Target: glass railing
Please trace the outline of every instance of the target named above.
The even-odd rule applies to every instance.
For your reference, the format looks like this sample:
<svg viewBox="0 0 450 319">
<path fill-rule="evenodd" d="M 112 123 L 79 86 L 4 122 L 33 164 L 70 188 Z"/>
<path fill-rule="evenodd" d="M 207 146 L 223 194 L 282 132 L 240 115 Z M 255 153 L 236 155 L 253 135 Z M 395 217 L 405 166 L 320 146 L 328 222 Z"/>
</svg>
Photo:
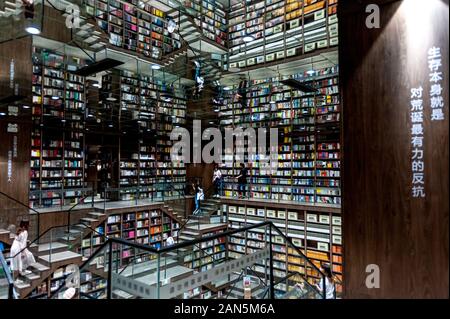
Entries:
<svg viewBox="0 0 450 319">
<path fill-rule="evenodd" d="M 66 285 L 54 293 L 52 298 L 62 298 L 68 295 L 74 298 L 103 299 L 165 299 L 172 298 L 195 299 L 255 299 L 270 298 L 321 299 L 325 296 L 315 285 L 324 278 L 322 272 L 270 222 L 265 222 L 243 228 L 213 232 L 202 238 L 156 249 L 150 245 L 143 245 L 117 238 L 109 238 L 81 265 L 79 275 L 80 279 L 77 285 Z M 278 254 L 281 245 L 290 250 L 289 255 L 297 257 L 298 271 L 288 268 L 286 260 L 281 260 Z"/>
<path fill-rule="evenodd" d="M 16 298 L 16 294 L 14 290 L 12 273 L 11 272 L 10 268 L 8 266 L 3 254 L 1 250 L 0 251 L 0 299 L 14 299 Z"/>
</svg>

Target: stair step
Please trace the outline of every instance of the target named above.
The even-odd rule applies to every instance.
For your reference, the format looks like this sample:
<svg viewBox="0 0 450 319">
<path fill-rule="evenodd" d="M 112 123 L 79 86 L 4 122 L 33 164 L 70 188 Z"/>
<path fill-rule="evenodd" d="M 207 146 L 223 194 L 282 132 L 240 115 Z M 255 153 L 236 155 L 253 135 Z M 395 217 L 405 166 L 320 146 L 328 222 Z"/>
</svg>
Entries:
<svg viewBox="0 0 450 319">
<path fill-rule="evenodd" d="M 41 244 L 36 247 L 38 252 L 45 252 L 58 249 L 67 248 L 67 244 L 66 244 L 59 242 L 50 242 L 52 243 Z"/>
<path fill-rule="evenodd" d="M 39 259 L 43 260 L 44 262 L 51 263 L 49 262 L 54 263 L 63 261 L 80 257 L 81 259 L 82 255 L 69 251 L 62 251 L 64 252 L 60 252 L 49 255 L 44 255 L 39 257 Z"/>
<path fill-rule="evenodd" d="M 82 218 L 79 220 L 91 223 L 100 221 L 97 219 L 86 217 Z"/>
<path fill-rule="evenodd" d="M 18 289 L 20 290 L 23 289 L 27 288 L 31 286 L 30 283 L 22 281 L 21 281 L 18 283 L 14 282 L 14 286 Z"/>
<path fill-rule="evenodd" d="M 77 228 L 78 228 L 82 230 L 86 230 L 84 229 L 88 228 L 88 226 L 84 224 L 80 223 L 81 224 L 77 224 L 72 227 Z"/>
<path fill-rule="evenodd" d="M 31 281 L 36 280 L 42 277 L 34 273 L 32 273 L 25 276 L 29 281 Z"/>
<path fill-rule="evenodd" d="M 181 234 L 179 235 L 183 235 L 185 234 L 189 236 L 193 236 L 194 237 L 199 235 L 199 232 L 194 231 L 190 230 L 183 230 Z"/>
<path fill-rule="evenodd" d="M 179 235 L 179 239 L 185 241 L 191 241 L 195 239 L 194 237 L 181 235 L 180 237 Z"/>
<path fill-rule="evenodd" d="M 35 269 L 40 272 L 43 272 L 49 270 L 50 268 L 40 263 L 36 262 L 31 264 L 30 263 L 30 267 L 31 267 Z"/>
<path fill-rule="evenodd" d="M 92 212 L 88 213 L 88 215 L 97 217 L 101 217 L 106 216 L 106 214 L 98 212 Z"/>
</svg>

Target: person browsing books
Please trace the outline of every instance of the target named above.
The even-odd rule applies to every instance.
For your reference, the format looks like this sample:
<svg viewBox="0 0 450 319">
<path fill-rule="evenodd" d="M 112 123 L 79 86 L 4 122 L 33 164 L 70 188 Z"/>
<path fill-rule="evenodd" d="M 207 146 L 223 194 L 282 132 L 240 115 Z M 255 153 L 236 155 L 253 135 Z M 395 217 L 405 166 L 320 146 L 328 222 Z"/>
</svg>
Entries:
<svg viewBox="0 0 450 319">
<path fill-rule="evenodd" d="M 238 197 L 241 198 L 245 198 L 246 196 L 246 191 L 247 179 L 248 171 L 244 163 L 241 163 L 240 165 L 241 169 L 239 174 L 236 178 L 238 182 Z"/>
</svg>

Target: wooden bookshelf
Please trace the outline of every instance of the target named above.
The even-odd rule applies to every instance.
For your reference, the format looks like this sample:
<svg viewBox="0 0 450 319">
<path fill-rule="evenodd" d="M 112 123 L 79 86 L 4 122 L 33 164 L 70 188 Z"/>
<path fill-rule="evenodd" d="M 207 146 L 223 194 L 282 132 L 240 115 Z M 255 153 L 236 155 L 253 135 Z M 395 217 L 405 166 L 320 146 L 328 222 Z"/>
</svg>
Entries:
<svg viewBox="0 0 450 319">
<path fill-rule="evenodd" d="M 41 48 L 33 47 L 33 77 L 32 82 L 33 102 L 32 111 L 33 127 L 31 139 L 30 203 L 32 207 L 38 205 L 47 206 L 75 204 L 82 195 L 79 189 L 84 187 L 84 178 L 85 174 L 84 153 L 85 87 L 85 79 L 72 73 L 85 64 L 84 60 Z"/>
<path fill-rule="evenodd" d="M 81 248 L 81 255 L 87 257 L 97 250 L 100 245 L 104 243 L 104 237 L 99 234 L 114 238 L 122 238 L 134 242 L 157 248 L 165 247 L 165 242 L 169 236 L 176 237 L 180 226 L 178 222 L 159 209 L 137 209 L 131 210 L 129 209 L 125 212 L 109 214 L 105 222 L 96 228 L 97 233 L 93 232 L 83 240 Z M 153 256 L 146 252 L 136 253 L 133 248 L 118 245 L 115 249 L 120 255 L 120 268 L 125 266 L 134 258 L 140 262 L 153 258 L 152 257 L 156 258 L 156 254 Z"/>
<path fill-rule="evenodd" d="M 318 50 L 338 45 L 337 10 L 337 0 L 301 0 L 259 0 L 254 1 L 239 1 L 230 7 L 229 16 L 229 46 L 230 50 L 229 61 L 229 68 L 244 68 L 262 64 L 271 63 Z M 254 40 L 247 43 L 243 40 L 245 36 L 251 36 Z"/>
<path fill-rule="evenodd" d="M 106 0 L 87 0 L 85 3 L 86 12 L 92 16 L 95 16 L 99 27 L 109 34 L 109 43 L 128 51 L 135 52 L 156 60 L 161 60 L 165 55 L 173 52 L 181 48 L 181 40 L 178 34 L 174 33 L 169 33 L 167 29 L 167 18 L 166 13 L 153 7 L 148 4 L 140 5 L 143 1 L 134 0 L 128 1 Z"/>
<path fill-rule="evenodd" d="M 294 201 L 295 202 L 340 205 L 340 112 L 338 82 L 338 67 L 316 70 L 314 74 L 296 74 L 291 76 L 317 89 L 315 93 L 303 93 L 280 83 L 280 78 L 257 80 L 246 83 L 243 95 L 245 99 L 236 100 L 235 94 L 240 90 L 236 88 L 231 92 L 231 96 L 220 109 L 219 116 L 221 128 L 278 128 L 278 167 L 275 173 L 260 167 L 260 162 L 245 155 L 245 159 L 250 163 L 247 190 L 247 196 L 257 199 Z M 227 154 L 221 167 L 225 179 L 224 188 L 225 196 L 230 197 L 237 195 L 237 184 L 233 178 L 239 174 L 239 167 L 235 155 Z"/>
<path fill-rule="evenodd" d="M 298 248 L 318 267 L 324 262 L 331 264 L 334 273 L 341 281 L 343 272 L 342 241 L 342 223 L 340 209 L 328 209 L 324 207 L 304 206 L 296 204 L 287 205 L 281 204 L 277 205 L 262 201 L 251 203 L 242 201 L 238 203 L 231 200 L 226 200 L 223 209 L 226 214 L 230 228 L 239 228 L 271 220 L 285 235 L 291 239 L 294 245 Z M 297 271 L 303 274 L 307 274 L 311 282 L 318 279 L 305 264 L 298 253 L 279 236 L 275 234 L 272 239 L 274 254 L 274 273 L 276 277 L 283 278 L 290 272 Z M 267 240 L 264 230 L 255 229 L 244 234 L 237 234 L 229 239 L 229 256 L 237 259 L 244 254 L 255 252 L 265 247 Z M 264 265 L 256 266 L 262 273 Z"/>
<path fill-rule="evenodd" d="M 228 37 L 227 28 L 227 13 L 222 3 L 214 0 L 186 0 L 183 4 L 194 17 L 194 22 L 201 31 L 204 36 L 222 47 L 227 47 L 227 35 Z"/>
</svg>

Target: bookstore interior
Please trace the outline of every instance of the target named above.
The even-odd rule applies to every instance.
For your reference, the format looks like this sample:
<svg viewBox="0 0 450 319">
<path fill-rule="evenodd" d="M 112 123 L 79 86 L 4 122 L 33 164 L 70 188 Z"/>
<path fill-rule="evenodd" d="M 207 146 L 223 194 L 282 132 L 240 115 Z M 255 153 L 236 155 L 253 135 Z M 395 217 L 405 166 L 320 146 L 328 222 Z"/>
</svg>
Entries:
<svg viewBox="0 0 450 319">
<path fill-rule="evenodd" d="M 20 0 L 0 2 L 0 299 L 325 299 L 448 298 L 449 206 L 449 160 L 448 65 L 449 13 L 447 0 Z"/>
</svg>

